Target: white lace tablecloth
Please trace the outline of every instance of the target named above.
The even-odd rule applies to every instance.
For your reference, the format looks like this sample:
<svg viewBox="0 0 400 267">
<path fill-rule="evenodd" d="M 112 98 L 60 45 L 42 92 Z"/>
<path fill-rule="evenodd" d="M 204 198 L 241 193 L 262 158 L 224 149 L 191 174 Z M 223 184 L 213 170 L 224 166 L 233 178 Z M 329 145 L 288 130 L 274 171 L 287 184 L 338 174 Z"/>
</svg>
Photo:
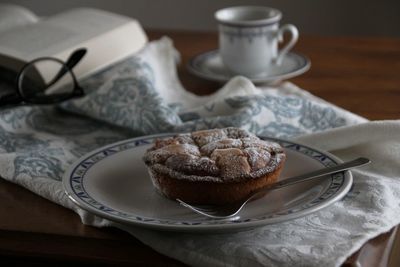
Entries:
<svg viewBox="0 0 400 267">
<path fill-rule="evenodd" d="M 177 78 L 176 71 L 177 54 L 170 39 L 164 38 L 148 45 L 142 52 L 81 81 L 87 95 L 57 107 L 18 107 L 0 111 L 0 176 L 22 186 L 52 201 L 75 211 L 81 216 L 83 223 L 96 226 L 113 226 L 123 229 L 159 252 L 193 266 L 338 266 L 369 239 L 387 231 L 400 222 L 400 121 L 379 121 L 371 122 L 322 100 L 288 82 L 272 87 L 257 88 L 246 78 L 236 77 L 211 96 L 199 97 L 185 91 Z M 242 232 L 222 234 L 196 234 L 163 232 L 118 224 L 92 215 L 74 205 L 65 195 L 61 182 L 64 172 L 80 156 L 94 149 L 113 142 L 131 137 L 163 132 L 176 132 L 228 126 L 242 127 L 256 134 L 292 139 L 331 152 L 346 161 L 360 156 L 369 157 L 373 163 L 365 168 L 354 170 L 354 187 L 344 199 L 320 211 L 299 219 Z"/>
</svg>

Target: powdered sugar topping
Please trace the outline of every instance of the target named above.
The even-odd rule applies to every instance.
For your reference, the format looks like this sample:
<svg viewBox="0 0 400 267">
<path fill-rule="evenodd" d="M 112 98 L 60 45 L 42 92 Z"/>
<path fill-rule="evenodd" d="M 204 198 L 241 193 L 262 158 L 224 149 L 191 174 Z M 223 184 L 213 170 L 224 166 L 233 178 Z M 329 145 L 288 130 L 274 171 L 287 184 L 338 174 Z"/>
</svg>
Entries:
<svg viewBox="0 0 400 267">
<path fill-rule="evenodd" d="M 259 177 L 275 170 L 279 164 L 285 157 L 282 147 L 276 143 L 262 140 L 248 132 L 242 129 L 230 127 L 230 128 L 206 130 L 194 132 L 190 134 L 181 134 L 170 138 L 157 140 L 152 148 L 147 151 L 144 157 L 145 163 L 156 171 L 167 174 L 178 179 L 185 179 L 220 182 L 229 181 L 239 181 L 244 179 L 255 178 Z"/>
</svg>

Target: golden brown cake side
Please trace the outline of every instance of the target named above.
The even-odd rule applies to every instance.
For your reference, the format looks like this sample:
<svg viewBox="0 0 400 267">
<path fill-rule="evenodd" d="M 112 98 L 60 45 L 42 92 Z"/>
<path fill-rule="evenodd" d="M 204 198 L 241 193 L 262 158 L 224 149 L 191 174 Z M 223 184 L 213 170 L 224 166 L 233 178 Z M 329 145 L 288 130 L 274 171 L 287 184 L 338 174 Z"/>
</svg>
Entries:
<svg viewBox="0 0 400 267">
<path fill-rule="evenodd" d="M 221 205 L 230 203 L 245 199 L 254 192 L 260 189 L 268 186 L 276 182 L 281 172 L 283 164 L 283 160 L 275 171 L 264 176 L 254 179 L 239 182 L 221 183 L 194 181 L 171 178 L 167 175 L 158 173 L 153 170 L 149 169 L 153 184 L 160 193 L 171 199 L 180 199 L 188 203 L 197 204 L 208 204 Z"/>
<path fill-rule="evenodd" d="M 145 153 L 144 160 L 149 169 L 153 183 L 158 190 L 168 197 L 174 199 L 179 198 L 190 203 L 219 204 L 236 201 L 245 197 L 256 190 L 275 182 L 279 175 L 285 160 L 285 155 L 281 146 L 275 142 L 264 141 L 242 129 L 234 128 L 225 128 L 193 132 L 189 134 L 181 134 L 170 138 L 157 140 L 153 146 Z"/>
</svg>

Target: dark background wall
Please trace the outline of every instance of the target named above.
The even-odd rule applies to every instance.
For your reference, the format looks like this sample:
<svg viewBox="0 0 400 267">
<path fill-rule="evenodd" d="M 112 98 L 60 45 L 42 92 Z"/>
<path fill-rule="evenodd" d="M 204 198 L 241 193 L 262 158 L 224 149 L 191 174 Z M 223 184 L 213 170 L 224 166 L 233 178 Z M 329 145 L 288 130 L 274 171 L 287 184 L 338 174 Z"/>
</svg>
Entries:
<svg viewBox="0 0 400 267">
<path fill-rule="evenodd" d="M 400 37 L 400 0 L 394 0 L 312 0 L 194 0 L 72 0 L 0 0 L 0 3 L 11 3 L 24 6 L 32 10 L 39 15 L 46 16 L 70 8 L 82 6 L 97 7 L 133 17 L 139 20 L 145 28 L 170 29 L 184 29 L 207 31 L 216 30 L 216 24 L 213 15 L 215 11 L 223 7 L 237 5 L 263 5 L 278 8 L 284 13 L 283 22 L 297 25 L 301 33 L 310 34 L 331 35 L 395 36 Z"/>
</svg>

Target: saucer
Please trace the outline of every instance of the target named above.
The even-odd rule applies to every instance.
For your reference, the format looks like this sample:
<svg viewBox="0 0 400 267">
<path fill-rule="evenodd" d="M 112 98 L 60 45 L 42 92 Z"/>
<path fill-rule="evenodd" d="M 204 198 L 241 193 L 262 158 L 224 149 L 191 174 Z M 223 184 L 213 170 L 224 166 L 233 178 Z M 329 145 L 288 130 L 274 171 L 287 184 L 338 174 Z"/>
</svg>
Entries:
<svg viewBox="0 0 400 267">
<path fill-rule="evenodd" d="M 231 72 L 224 66 L 218 50 L 213 50 L 198 55 L 190 60 L 187 66 L 189 71 L 195 75 L 205 79 L 214 81 L 225 82 L 238 75 Z M 294 77 L 304 73 L 309 69 L 311 64 L 309 59 L 302 55 L 289 51 L 283 59 L 281 65 L 273 67 L 266 73 L 251 77 L 246 77 L 255 83 L 270 83 Z"/>
</svg>

